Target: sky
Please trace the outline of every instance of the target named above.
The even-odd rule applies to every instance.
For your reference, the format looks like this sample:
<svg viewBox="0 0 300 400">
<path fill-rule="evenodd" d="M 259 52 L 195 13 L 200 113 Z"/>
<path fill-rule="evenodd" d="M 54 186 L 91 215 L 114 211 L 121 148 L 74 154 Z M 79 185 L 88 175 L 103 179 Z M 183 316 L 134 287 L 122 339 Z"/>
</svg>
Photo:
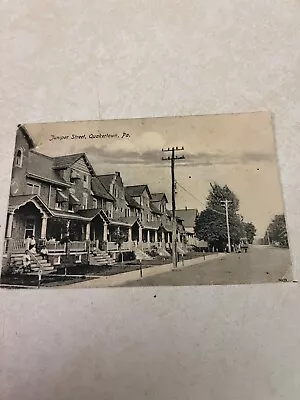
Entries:
<svg viewBox="0 0 300 400">
<path fill-rule="evenodd" d="M 175 174 L 177 182 L 176 208 L 196 208 L 200 211 L 205 208 L 206 200 L 212 182 L 228 186 L 236 194 L 240 201 L 240 212 L 246 221 L 253 222 L 257 229 L 257 236 L 262 236 L 273 216 L 284 212 L 271 115 L 267 112 L 246 113 L 136 119 L 122 120 L 82 121 L 24 124 L 35 143 L 37 151 L 52 156 L 85 152 L 97 173 L 102 174 L 120 171 L 125 185 L 148 184 L 151 192 L 166 192 L 171 207 L 171 193 L 170 162 L 161 160 L 170 154 L 161 150 L 173 146 L 184 147 L 184 151 L 177 151 L 178 156 L 184 155 L 185 159 L 176 161 Z"/>
</svg>

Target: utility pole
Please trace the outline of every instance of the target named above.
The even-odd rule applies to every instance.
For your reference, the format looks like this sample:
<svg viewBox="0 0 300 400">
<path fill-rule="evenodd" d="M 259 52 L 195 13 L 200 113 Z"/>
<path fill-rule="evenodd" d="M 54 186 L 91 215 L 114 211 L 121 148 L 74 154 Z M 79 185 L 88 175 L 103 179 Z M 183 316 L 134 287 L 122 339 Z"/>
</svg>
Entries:
<svg viewBox="0 0 300 400">
<path fill-rule="evenodd" d="M 162 149 L 163 152 L 170 152 L 171 156 L 166 157 L 162 157 L 162 160 L 166 160 L 171 161 L 171 180 L 172 202 L 172 255 L 173 267 L 176 268 L 178 260 L 177 255 L 177 234 L 176 211 L 176 203 L 175 196 L 176 192 L 175 173 L 175 161 L 186 158 L 183 156 L 177 156 L 175 151 L 183 151 L 184 149 L 182 146 L 181 148 L 175 147 L 166 149 Z"/>
<path fill-rule="evenodd" d="M 221 201 L 222 204 L 224 204 L 226 212 L 226 218 L 227 232 L 228 248 L 228 252 L 231 252 L 231 242 L 230 233 L 229 220 L 228 205 L 233 202 L 226 200 L 225 201 Z"/>
</svg>

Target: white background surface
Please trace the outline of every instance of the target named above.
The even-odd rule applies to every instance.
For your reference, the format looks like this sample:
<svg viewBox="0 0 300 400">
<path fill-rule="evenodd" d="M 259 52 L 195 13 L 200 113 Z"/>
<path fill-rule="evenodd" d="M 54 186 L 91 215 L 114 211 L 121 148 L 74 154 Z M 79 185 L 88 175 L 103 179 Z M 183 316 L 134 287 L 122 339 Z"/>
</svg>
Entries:
<svg viewBox="0 0 300 400">
<path fill-rule="evenodd" d="M 271 110 L 274 116 L 293 255 L 298 276 L 300 227 L 299 152 L 300 58 L 300 3 L 295 0 L 245 0 L 183 1 L 163 0 L 150 2 L 133 0 L 87 1 L 2 1 L 0 5 L 1 146 L 0 155 L 2 236 L 9 188 L 11 160 L 16 123 L 24 122 L 97 119 L 99 115 L 97 90 L 100 98 L 100 117 L 115 118 Z M 298 399 L 300 386 L 300 344 L 299 287 L 295 283 L 251 286 L 126 289 L 17 291 L 1 291 L 0 308 L 1 317 L 0 398 L 5 400 L 60 399 L 231 399 Z"/>
</svg>

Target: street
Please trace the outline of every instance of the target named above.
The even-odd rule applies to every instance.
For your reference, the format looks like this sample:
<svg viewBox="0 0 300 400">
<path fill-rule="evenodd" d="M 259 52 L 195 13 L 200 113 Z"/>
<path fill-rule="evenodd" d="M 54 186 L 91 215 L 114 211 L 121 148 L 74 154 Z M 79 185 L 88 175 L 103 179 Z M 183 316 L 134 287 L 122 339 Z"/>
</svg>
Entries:
<svg viewBox="0 0 300 400">
<path fill-rule="evenodd" d="M 226 254 L 222 257 L 218 259 L 205 262 L 205 263 L 184 268 L 180 271 L 180 264 L 178 271 L 172 271 L 153 276 L 147 277 L 141 280 L 129 282 L 123 285 L 128 287 L 137 286 L 177 286 L 204 285 L 247 284 L 268 283 L 277 282 L 284 277 L 290 278 L 291 263 L 289 250 L 285 249 L 263 246 L 252 246 L 247 253 L 237 254 L 239 253 Z"/>
</svg>

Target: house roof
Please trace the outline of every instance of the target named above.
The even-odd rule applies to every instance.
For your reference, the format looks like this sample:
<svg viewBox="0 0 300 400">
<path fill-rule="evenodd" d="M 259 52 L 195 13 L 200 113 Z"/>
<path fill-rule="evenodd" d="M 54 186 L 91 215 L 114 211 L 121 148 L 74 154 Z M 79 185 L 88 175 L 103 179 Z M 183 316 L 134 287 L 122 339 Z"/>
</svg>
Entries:
<svg viewBox="0 0 300 400">
<path fill-rule="evenodd" d="M 182 218 L 184 222 L 183 223 L 185 227 L 190 228 L 194 228 L 195 224 L 195 220 L 198 213 L 198 210 L 196 209 L 179 209 L 181 210 L 176 210 L 176 215 L 181 218 Z"/>
<path fill-rule="evenodd" d="M 92 177 L 91 183 L 93 194 L 97 197 L 103 198 L 107 200 L 114 201 L 114 198 L 113 198 L 99 178 L 98 176 L 96 177 Z"/>
<path fill-rule="evenodd" d="M 130 195 L 125 193 L 125 199 L 129 207 L 140 209 L 142 208 L 137 202 L 137 201 L 133 199 Z"/>
<path fill-rule="evenodd" d="M 97 177 L 100 181 L 102 184 L 106 189 L 108 191 L 110 190 L 110 186 L 112 182 L 115 177 L 115 174 L 113 173 L 111 174 L 97 175 Z"/>
<path fill-rule="evenodd" d="M 172 217 L 172 211 L 168 210 L 166 210 L 166 215 L 170 217 Z"/>
<path fill-rule="evenodd" d="M 126 193 L 133 197 L 138 197 L 142 195 L 145 190 L 146 190 L 151 200 L 151 194 L 147 185 L 145 184 L 143 185 L 138 185 L 126 186 L 125 189 Z"/>
<path fill-rule="evenodd" d="M 151 193 L 152 201 L 156 202 L 160 202 L 165 198 L 167 204 L 168 202 L 168 200 L 165 193 Z"/>
<path fill-rule="evenodd" d="M 54 162 L 53 158 L 47 156 L 32 150 L 29 152 L 28 163 L 28 167 L 27 174 L 32 177 L 38 179 L 57 184 L 59 186 L 63 186 L 67 187 L 69 186 L 65 180 L 61 178 L 57 171 L 53 169 Z"/>
<path fill-rule="evenodd" d="M 90 170 L 91 174 L 95 176 L 95 172 L 85 153 L 75 153 L 77 154 L 73 154 L 67 155 L 54 157 L 54 163 L 53 168 L 56 169 L 65 169 L 70 167 L 81 158 L 83 157 L 85 162 Z"/>
<path fill-rule="evenodd" d="M 29 149 L 31 149 L 35 147 L 35 145 L 25 126 L 21 124 L 18 124 L 18 130 L 22 133 L 26 140 L 29 146 Z"/>
<path fill-rule="evenodd" d="M 150 210 L 154 213 L 159 215 L 163 215 L 163 214 L 151 201 L 150 204 Z"/>
</svg>

